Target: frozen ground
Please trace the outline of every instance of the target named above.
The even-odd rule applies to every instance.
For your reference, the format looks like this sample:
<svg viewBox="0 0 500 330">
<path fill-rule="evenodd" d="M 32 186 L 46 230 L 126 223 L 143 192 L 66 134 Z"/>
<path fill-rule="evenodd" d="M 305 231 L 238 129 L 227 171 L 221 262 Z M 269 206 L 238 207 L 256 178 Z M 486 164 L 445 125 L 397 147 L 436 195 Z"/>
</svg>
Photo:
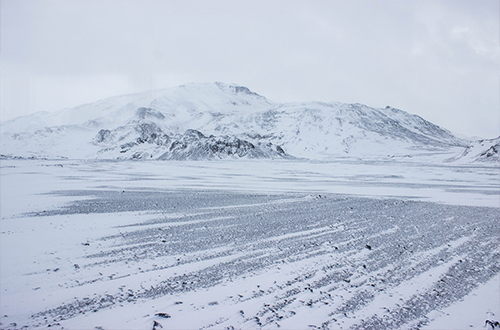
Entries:
<svg viewBox="0 0 500 330">
<path fill-rule="evenodd" d="M 13 329 L 43 327 L 73 329 L 220 329 L 228 328 L 335 329 L 486 329 L 485 320 L 500 320 L 500 187 L 498 167 L 424 165 L 415 163 L 345 161 L 333 163 L 246 161 L 186 162 L 100 162 L 4 160 L 1 164 L 1 274 L 1 329 Z"/>
</svg>

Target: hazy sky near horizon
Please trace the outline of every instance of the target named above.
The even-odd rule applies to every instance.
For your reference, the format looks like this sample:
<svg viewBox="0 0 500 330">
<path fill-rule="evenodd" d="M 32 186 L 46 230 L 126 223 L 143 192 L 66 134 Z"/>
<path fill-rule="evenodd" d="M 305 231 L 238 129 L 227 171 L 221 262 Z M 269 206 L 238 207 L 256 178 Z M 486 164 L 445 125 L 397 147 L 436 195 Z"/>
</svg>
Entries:
<svg viewBox="0 0 500 330">
<path fill-rule="evenodd" d="M 470 136 L 492 138 L 500 135 L 500 55 L 499 0 L 422 0 L 418 1 L 364 0 L 123 0 L 0 0 L 0 117 L 2 121 L 37 111 L 54 111 L 111 96 L 159 88 L 167 88 L 191 82 L 219 81 L 243 85 L 273 101 L 280 102 L 305 101 L 334 101 L 364 104 L 375 107 L 392 106 L 420 116 L 454 132 Z"/>
</svg>

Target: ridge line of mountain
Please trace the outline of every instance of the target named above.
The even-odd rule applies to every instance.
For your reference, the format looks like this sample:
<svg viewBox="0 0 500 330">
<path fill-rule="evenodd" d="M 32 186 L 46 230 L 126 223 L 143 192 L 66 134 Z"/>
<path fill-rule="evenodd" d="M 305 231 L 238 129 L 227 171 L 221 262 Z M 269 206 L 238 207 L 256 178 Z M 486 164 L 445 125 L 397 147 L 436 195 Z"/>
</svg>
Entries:
<svg viewBox="0 0 500 330">
<path fill-rule="evenodd" d="M 212 83 L 193 83 L 171 88 L 110 97 L 54 113 L 39 113 L 16 118 L 1 125 L 2 136 L 1 153 L 5 155 L 50 157 L 124 159 L 148 158 L 159 159 L 213 159 L 230 157 L 249 158 L 292 158 L 327 159 L 340 156 L 393 158 L 402 157 L 418 157 L 431 154 L 443 155 L 442 160 L 451 159 L 470 146 L 472 142 L 457 137 L 447 130 L 420 117 L 392 107 L 374 108 L 358 103 L 323 102 L 319 101 L 280 103 L 273 102 L 243 86 L 216 82 Z M 176 144 L 185 146 L 182 150 L 176 149 L 175 156 L 168 154 L 171 146 L 166 144 L 174 139 L 184 142 Z M 107 141 L 95 142 L 101 132 L 109 132 Z M 488 155 L 488 161 L 499 159 L 494 147 Z M 192 139 L 192 131 L 200 132 L 199 139 Z M 158 136 L 165 136 L 164 141 L 158 145 Z M 129 149 L 123 151 L 122 145 L 130 145 Z"/>
</svg>

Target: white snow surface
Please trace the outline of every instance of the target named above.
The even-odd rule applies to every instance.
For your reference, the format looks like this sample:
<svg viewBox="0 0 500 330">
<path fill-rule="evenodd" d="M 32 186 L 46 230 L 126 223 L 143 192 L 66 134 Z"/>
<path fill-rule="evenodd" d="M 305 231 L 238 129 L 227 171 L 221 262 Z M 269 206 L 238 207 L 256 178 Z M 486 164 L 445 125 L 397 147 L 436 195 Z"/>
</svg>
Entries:
<svg viewBox="0 0 500 330">
<path fill-rule="evenodd" d="M 463 163 L 498 163 L 500 160 L 500 137 L 493 139 L 486 139 L 474 141 L 464 150 L 460 154 L 453 157 L 447 160 L 448 162 Z"/>
<path fill-rule="evenodd" d="M 2 160 L 0 170 L 1 189 L 0 256 L 0 320 L 2 329 L 40 328 L 63 329 L 137 329 L 177 329 L 316 329 L 486 329 L 485 320 L 498 321 L 500 317 L 499 287 L 500 199 L 499 167 L 477 165 L 445 165 L 397 161 L 377 162 L 339 160 L 335 162 L 242 160 L 224 160 L 207 162 L 30 160 Z"/>
<path fill-rule="evenodd" d="M 328 159 L 339 156 L 360 157 L 412 157 L 432 154 L 440 161 L 456 154 L 467 146 L 467 142 L 455 136 L 450 132 L 419 117 L 391 107 L 373 108 L 360 104 L 346 104 L 335 102 L 274 103 L 242 86 L 215 82 L 190 84 L 168 89 L 114 97 L 53 113 L 38 113 L 10 120 L 1 125 L 2 139 L 0 146 L 0 153 L 8 156 L 83 159 L 101 159 L 134 158 L 123 150 L 126 143 L 137 142 L 136 133 L 138 125 L 154 125 L 156 132 L 170 136 L 182 134 L 187 130 L 196 130 L 208 136 L 225 137 L 235 137 L 256 144 L 261 143 L 281 146 L 290 156 L 314 159 Z M 135 147 L 134 154 L 138 152 L 151 158 L 158 158 L 172 145 L 154 138 L 145 138 Z M 99 130 L 109 130 L 112 139 L 105 141 L 96 141 Z M 452 152 L 446 158 L 442 155 Z"/>
</svg>

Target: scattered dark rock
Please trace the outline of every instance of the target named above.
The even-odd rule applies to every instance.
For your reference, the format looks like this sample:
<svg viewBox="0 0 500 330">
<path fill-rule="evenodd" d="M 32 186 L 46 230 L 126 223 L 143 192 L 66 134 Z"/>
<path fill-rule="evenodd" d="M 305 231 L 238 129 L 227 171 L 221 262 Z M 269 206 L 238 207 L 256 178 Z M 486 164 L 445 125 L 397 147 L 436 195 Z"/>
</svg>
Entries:
<svg viewBox="0 0 500 330">
<path fill-rule="evenodd" d="M 486 326 L 490 325 L 492 330 L 495 329 L 500 328 L 500 322 L 498 321 L 486 320 L 485 322 L 485 326 Z"/>
<path fill-rule="evenodd" d="M 152 330 L 156 330 L 160 328 L 163 328 L 163 326 L 159 323 L 157 321 L 153 321 L 153 326 Z"/>
</svg>

